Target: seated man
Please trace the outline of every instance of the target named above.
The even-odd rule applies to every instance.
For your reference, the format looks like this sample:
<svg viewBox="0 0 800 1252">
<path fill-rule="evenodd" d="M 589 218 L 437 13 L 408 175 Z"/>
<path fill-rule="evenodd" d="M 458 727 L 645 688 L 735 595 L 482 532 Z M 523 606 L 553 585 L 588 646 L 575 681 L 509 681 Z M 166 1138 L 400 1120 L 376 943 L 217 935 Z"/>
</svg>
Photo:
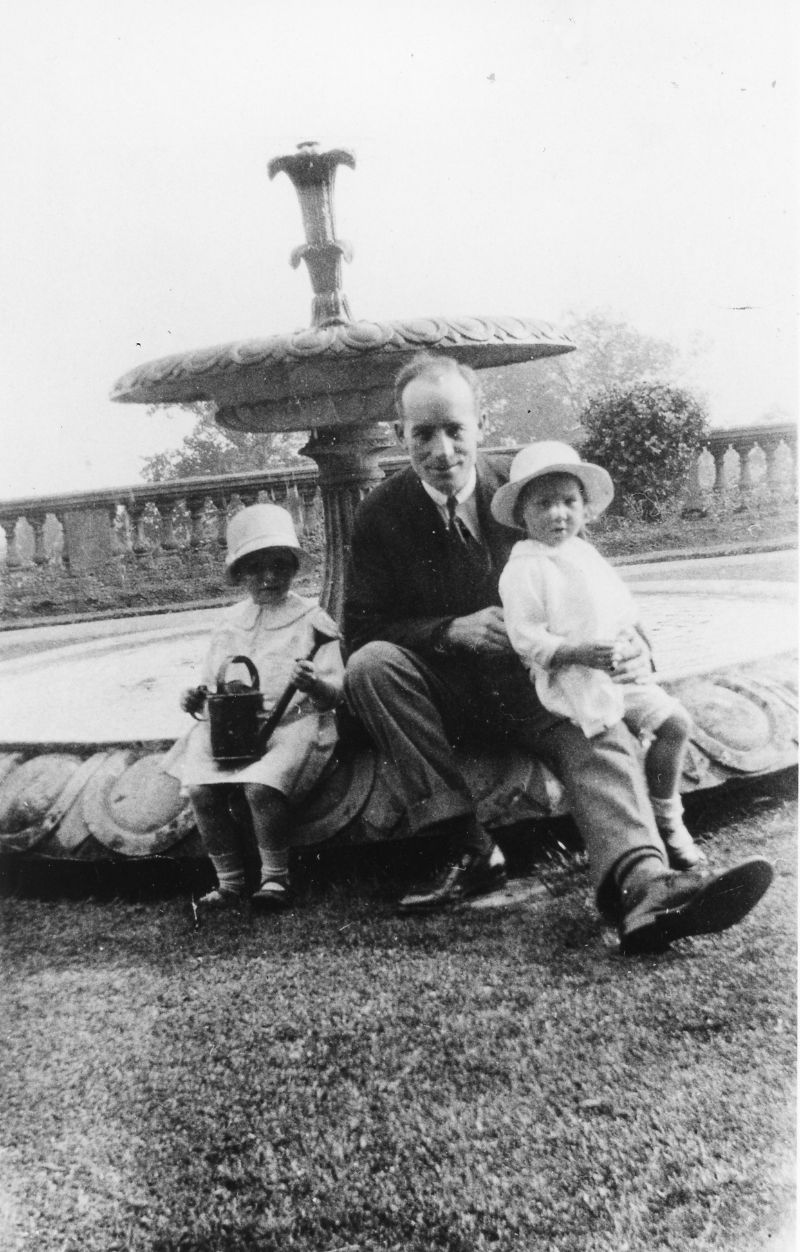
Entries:
<svg viewBox="0 0 800 1252">
<path fill-rule="evenodd" d="M 411 891 L 399 903 L 403 913 L 432 909 L 493 890 L 506 879 L 503 855 L 477 820 L 475 806 L 452 749 L 461 742 L 518 745 L 546 763 L 563 782 L 571 811 L 586 846 L 600 913 L 617 924 L 625 953 L 662 951 L 678 937 L 720 931 L 741 920 L 763 895 L 773 877 L 769 863 L 757 857 L 723 873 L 669 872 L 631 735 L 622 723 L 588 740 L 577 727 L 542 708 L 506 636 L 497 581 L 518 533 L 493 519 L 489 501 L 507 476 L 500 465 L 477 453 L 483 426 L 476 375 L 451 358 L 421 354 L 404 367 L 396 379 L 397 436 L 409 454 L 410 466 L 380 484 L 361 504 L 356 514 L 345 601 L 344 632 L 349 658 L 345 675 L 346 700 L 383 755 L 395 763 L 411 832 L 449 835 L 453 857 L 433 883 Z M 619 667 L 619 680 L 632 682 L 650 662 L 643 644 L 640 654 Z"/>
</svg>

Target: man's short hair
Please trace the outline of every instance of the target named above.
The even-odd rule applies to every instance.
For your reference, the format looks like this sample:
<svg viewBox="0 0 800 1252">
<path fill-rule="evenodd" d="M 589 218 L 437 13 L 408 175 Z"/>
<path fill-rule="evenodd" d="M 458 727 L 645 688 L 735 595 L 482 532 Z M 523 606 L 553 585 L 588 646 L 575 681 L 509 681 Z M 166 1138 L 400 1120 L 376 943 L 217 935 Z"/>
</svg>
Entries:
<svg viewBox="0 0 800 1252">
<path fill-rule="evenodd" d="M 402 405 L 402 393 L 408 384 L 418 378 L 423 378 L 434 381 L 450 374 L 456 374 L 465 380 L 473 394 L 478 415 L 482 410 L 483 398 L 478 374 L 471 368 L 452 357 L 425 352 L 420 352 L 410 359 L 397 374 L 394 384 L 394 403 L 397 416 L 400 421 L 405 420 Z"/>
</svg>

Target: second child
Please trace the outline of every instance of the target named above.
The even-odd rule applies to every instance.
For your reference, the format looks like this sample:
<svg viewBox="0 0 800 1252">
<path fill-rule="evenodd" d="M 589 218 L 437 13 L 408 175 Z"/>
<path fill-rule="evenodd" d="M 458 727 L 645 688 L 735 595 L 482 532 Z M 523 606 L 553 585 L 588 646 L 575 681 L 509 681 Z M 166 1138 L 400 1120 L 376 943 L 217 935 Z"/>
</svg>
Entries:
<svg viewBox="0 0 800 1252">
<path fill-rule="evenodd" d="M 498 521 L 525 531 L 528 537 L 514 545 L 499 584 L 508 637 L 533 680 L 539 700 L 549 710 L 572 721 L 590 738 L 623 719 L 637 736 L 649 741 L 644 765 L 653 811 L 673 869 L 689 869 L 705 859 L 684 825 L 679 787 L 691 726 L 688 711 L 654 681 L 634 684 L 614 682 L 616 667 L 631 651 L 630 642 L 639 631 L 636 601 L 614 570 L 583 536 L 586 521 L 604 512 L 615 495 L 611 478 L 602 467 L 582 461 L 574 448 L 558 441 L 543 441 L 526 446 L 512 461 L 509 482 L 495 493 L 491 510 Z"/>
<path fill-rule="evenodd" d="M 172 748 L 161 767 L 180 780 L 189 797 L 204 848 L 216 872 L 218 886 L 198 901 L 204 909 L 221 909 L 240 903 L 246 894 L 246 835 L 233 816 L 230 803 L 238 791 L 247 803 L 260 861 L 260 885 L 251 899 L 257 907 L 272 910 L 286 908 L 292 901 L 289 867 L 290 832 L 293 808 L 319 780 L 333 753 L 337 738 L 335 708 L 341 697 L 343 667 L 336 625 L 316 603 L 290 589 L 297 572 L 311 562 L 298 542 L 290 513 L 273 504 L 256 504 L 239 510 L 228 523 L 226 566 L 228 581 L 246 591 L 246 598 L 224 612 L 212 634 L 205 662 L 203 684 L 183 693 L 182 709 L 198 717 L 206 704 L 209 686 L 226 658 L 247 656 L 259 672 L 264 720 L 290 685 L 297 691 L 259 760 L 239 765 L 220 765 L 213 759 L 208 721 L 197 722 Z M 313 661 L 308 653 L 323 638 Z"/>
</svg>

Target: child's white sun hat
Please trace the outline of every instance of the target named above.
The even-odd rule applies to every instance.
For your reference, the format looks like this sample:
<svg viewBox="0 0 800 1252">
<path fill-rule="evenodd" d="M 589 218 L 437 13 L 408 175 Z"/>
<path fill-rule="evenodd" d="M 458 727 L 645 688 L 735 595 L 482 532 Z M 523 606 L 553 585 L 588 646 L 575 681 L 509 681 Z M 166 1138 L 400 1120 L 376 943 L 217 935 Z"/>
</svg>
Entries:
<svg viewBox="0 0 800 1252">
<path fill-rule="evenodd" d="M 274 548 L 288 549 L 296 556 L 300 570 L 311 566 L 311 557 L 300 547 L 291 514 L 280 506 L 264 503 L 245 507 L 232 516 L 227 526 L 227 550 L 225 558 L 226 569 L 230 570 L 235 563 L 244 557 L 258 551 Z"/>
<path fill-rule="evenodd" d="M 521 524 L 515 514 L 520 494 L 531 482 L 546 475 L 567 474 L 579 480 L 584 488 L 587 505 L 592 517 L 597 517 L 608 507 L 614 496 L 614 487 L 610 475 L 600 466 L 582 461 L 578 452 L 568 444 L 558 441 L 539 441 L 526 446 L 514 457 L 510 468 L 509 481 L 495 493 L 491 505 L 492 514 L 501 523 L 519 529 Z"/>
</svg>

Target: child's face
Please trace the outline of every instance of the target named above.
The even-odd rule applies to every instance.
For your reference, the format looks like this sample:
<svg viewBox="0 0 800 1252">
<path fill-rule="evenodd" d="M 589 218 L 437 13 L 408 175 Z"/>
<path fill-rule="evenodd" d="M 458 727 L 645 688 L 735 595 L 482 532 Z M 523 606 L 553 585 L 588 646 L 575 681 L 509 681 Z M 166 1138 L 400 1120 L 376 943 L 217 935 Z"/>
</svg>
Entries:
<svg viewBox="0 0 800 1252">
<path fill-rule="evenodd" d="M 241 559 L 238 565 L 237 575 L 238 581 L 247 591 L 253 601 L 260 606 L 273 606 L 279 604 L 286 597 L 297 569 L 297 561 L 295 556 L 289 549 L 279 548 L 271 548 L 255 552 Z"/>
<path fill-rule="evenodd" d="M 558 473 L 546 475 L 534 481 L 522 491 L 517 507 L 518 515 L 529 537 L 550 546 L 557 547 L 580 531 L 586 520 L 586 507 L 581 483 L 571 475 Z"/>
</svg>

